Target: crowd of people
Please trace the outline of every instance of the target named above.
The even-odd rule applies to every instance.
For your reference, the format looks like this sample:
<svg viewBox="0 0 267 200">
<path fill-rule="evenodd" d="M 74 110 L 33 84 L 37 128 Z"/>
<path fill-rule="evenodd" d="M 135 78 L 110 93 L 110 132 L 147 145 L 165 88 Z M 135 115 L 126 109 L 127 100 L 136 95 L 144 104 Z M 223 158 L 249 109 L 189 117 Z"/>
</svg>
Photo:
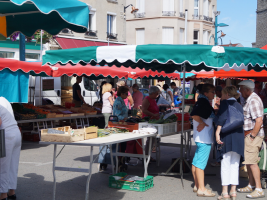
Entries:
<svg viewBox="0 0 267 200">
<path fill-rule="evenodd" d="M 237 199 L 237 192 L 244 193 L 249 193 L 246 198 L 260 198 L 264 197 L 264 192 L 262 189 L 260 178 L 260 170 L 258 166 L 258 155 L 263 142 L 264 134 L 263 125 L 264 105 L 260 96 L 263 92 L 258 90 L 258 86 L 252 81 L 246 80 L 239 83 L 239 92 L 235 86 L 223 86 L 216 87 L 211 84 L 207 84 L 201 83 L 198 87 L 198 93 L 195 105 L 191 113 L 193 120 L 193 137 L 197 147 L 192 164 L 192 172 L 194 179 L 194 187 L 193 192 L 197 192 L 197 196 L 214 197 L 215 193 L 205 188 L 204 179 L 204 171 L 207 164 L 211 149 L 211 145 L 215 142 L 216 153 L 216 157 L 221 166 L 221 178 L 222 192 L 218 199 Z M 249 182 L 247 186 L 243 188 L 236 188 L 239 184 L 239 168 L 241 163 L 246 165 L 249 178 Z M 219 103 L 215 100 L 217 110 L 214 110 L 210 102 L 214 97 L 215 93 L 220 99 Z M 231 186 L 229 194 L 228 192 L 228 186 Z"/>
</svg>

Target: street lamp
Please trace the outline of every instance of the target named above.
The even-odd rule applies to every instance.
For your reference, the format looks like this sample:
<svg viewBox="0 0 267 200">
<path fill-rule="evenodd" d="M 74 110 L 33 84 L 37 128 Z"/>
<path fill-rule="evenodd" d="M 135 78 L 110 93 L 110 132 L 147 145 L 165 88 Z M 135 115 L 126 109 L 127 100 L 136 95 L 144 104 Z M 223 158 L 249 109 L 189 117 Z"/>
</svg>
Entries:
<svg viewBox="0 0 267 200">
<path fill-rule="evenodd" d="M 132 6 L 132 11 L 131 12 L 132 14 L 136 13 L 139 9 L 134 7 L 132 4 L 127 5 L 129 6 L 124 6 L 124 19 L 126 19 L 126 9 L 130 6 Z"/>
<path fill-rule="evenodd" d="M 214 22 L 215 28 L 215 33 L 214 42 L 216 47 L 218 44 L 217 31 L 217 27 L 223 27 L 230 26 L 224 23 L 219 23 L 218 25 L 217 20 L 218 15 L 220 15 L 220 11 L 214 11 L 215 17 L 215 24 Z M 222 35 L 221 37 L 223 37 Z"/>
</svg>

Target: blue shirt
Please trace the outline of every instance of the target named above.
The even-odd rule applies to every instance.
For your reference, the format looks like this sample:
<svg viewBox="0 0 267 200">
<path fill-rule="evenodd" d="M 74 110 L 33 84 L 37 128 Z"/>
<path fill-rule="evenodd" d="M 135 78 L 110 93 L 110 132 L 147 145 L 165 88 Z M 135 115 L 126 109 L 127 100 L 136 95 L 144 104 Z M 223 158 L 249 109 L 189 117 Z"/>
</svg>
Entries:
<svg viewBox="0 0 267 200">
<path fill-rule="evenodd" d="M 115 101 L 113 105 L 113 115 L 117 116 L 118 118 L 118 120 L 122 120 L 128 117 L 128 110 L 123 99 L 122 98 L 118 96 Z"/>
</svg>

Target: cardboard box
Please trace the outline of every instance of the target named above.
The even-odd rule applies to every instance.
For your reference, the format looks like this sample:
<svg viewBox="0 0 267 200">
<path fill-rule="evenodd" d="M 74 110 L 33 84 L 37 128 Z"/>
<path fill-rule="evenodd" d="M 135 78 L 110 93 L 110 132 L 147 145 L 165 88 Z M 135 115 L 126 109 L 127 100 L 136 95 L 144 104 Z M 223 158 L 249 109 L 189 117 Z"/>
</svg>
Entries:
<svg viewBox="0 0 267 200">
<path fill-rule="evenodd" d="M 98 137 L 97 131 L 98 133 L 98 127 L 87 127 L 86 129 L 85 127 L 85 132 L 84 139 L 86 140 L 96 138 Z"/>
<path fill-rule="evenodd" d="M 80 141 L 83 141 L 85 136 L 85 129 L 71 129 L 70 126 L 64 126 L 66 127 L 52 128 L 55 130 L 62 131 L 66 133 L 64 134 L 54 134 L 48 133 L 48 129 L 42 129 L 41 132 L 41 141 L 48 142 L 61 142 L 68 143 Z"/>
</svg>

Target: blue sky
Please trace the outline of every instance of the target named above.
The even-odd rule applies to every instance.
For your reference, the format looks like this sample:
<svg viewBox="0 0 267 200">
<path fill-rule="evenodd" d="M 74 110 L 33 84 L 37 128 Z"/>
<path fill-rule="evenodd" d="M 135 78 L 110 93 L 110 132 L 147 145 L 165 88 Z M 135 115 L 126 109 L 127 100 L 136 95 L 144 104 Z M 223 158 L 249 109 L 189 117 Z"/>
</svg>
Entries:
<svg viewBox="0 0 267 200">
<path fill-rule="evenodd" d="M 218 23 L 225 23 L 230 26 L 226 27 L 218 28 L 218 31 L 221 30 L 227 35 L 223 39 L 223 44 L 229 44 L 230 40 L 232 43 L 241 43 L 245 47 L 252 47 L 251 43 L 256 41 L 256 18 L 257 0 L 217 0 L 217 10 L 221 12 L 218 18 Z M 219 38 L 218 43 L 221 44 L 221 40 Z"/>
</svg>

